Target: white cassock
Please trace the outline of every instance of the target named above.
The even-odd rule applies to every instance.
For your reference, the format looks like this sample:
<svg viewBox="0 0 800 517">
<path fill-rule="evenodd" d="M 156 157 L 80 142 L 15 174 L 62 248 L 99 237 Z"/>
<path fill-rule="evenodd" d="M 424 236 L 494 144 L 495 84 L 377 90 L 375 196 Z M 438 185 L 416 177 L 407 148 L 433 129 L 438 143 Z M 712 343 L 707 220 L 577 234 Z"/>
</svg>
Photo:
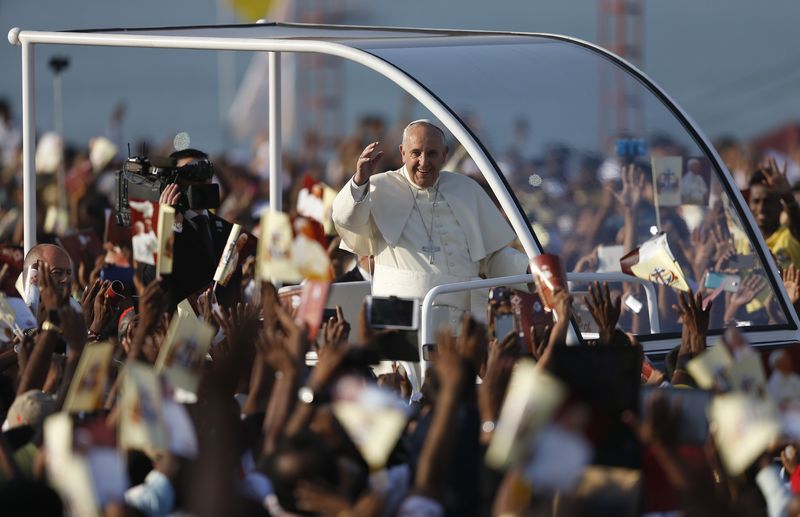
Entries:
<svg viewBox="0 0 800 517">
<path fill-rule="evenodd" d="M 705 204 L 709 189 L 703 177 L 697 174 L 688 171 L 681 179 L 681 186 L 682 204 L 694 204 L 701 205 Z"/>
<path fill-rule="evenodd" d="M 514 232 L 481 186 L 468 176 L 442 171 L 435 185 L 424 190 L 408 180 L 404 168 L 375 175 L 360 188 L 351 180 L 338 194 L 333 205 L 333 221 L 342 240 L 342 247 L 362 256 L 375 255 L 375 269 L 372 288 L 374 295 L 423 298 L 431 288 L 443 284 L 477 279 L 482 271 L 489 277 L 523 274 L 529 265 L 527 255 L 506 246 L 515 238 Z M 435 305 L 445 305 L 461 310 L 472 310 L 478 317 L 486 312 L 486 293 L 476 296 L 465 292 L 439 296 Z"/>
</svg>

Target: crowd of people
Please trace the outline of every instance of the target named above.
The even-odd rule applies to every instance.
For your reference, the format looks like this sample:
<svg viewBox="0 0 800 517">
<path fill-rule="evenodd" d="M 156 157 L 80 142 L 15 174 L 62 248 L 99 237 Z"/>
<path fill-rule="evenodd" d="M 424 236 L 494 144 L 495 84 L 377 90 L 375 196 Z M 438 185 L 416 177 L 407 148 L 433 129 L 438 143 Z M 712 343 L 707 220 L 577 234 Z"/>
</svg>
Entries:
<svg viewBox="0 0 800 517">
<path fill-rule="evenodd" d="M 741 148 L 725 142 L 719 148 L 740 188 L 749 190 L 749 208 L 782 273 L 784 285 L 770 287 L 755 253 L 738 216 L 714 177 L 700 178 L 698 162 L 685 162 L 698 187 L 683 196 L 708 205 L 700 211 L 662 204 L 667 195 L 650 179 L 661 162 L 620 161 L 611 174 L 603 159 L 583 160 L 560 190 L 543 194 L 524 179 L 566 166 L 565 151 L 534 160 L 512 151 L 499 164 L 522 172 L 506 175 L 529 216 L 554 238 L 546 246 L 570 271 L 603 272 L 604 247 L 620 246 L 613 262 L 644 245 L 656 225 L 666 236 L 689 289 L 657 285 L 663 332 L 678 332 L 680 342 L 662 360 L 646 356 L 640 340 L 649 333 L 646 311 L 636 309 L 637 283 L 590 283 L 583 294 L 549 282 L 512 286 L 448 305 L 457 324 L 440 330 L 423 385 L 416 385 L 410 364 L 390 361 L 377 370 L 383 347 L 398 332 L 371 327 L 366 303 L 359 317 L 347 322 L 341 309 L 316 329 L 296 317 L 298 308 L 266 278 L 258 251 L 236 248 L 235 269 L 220 287 L 211 281 L 234 223 L 259 240 L 268 238 L 260 226 L 267 196 L 265 139 L 257 140 L 249 163 L 232 163 L 223 156 L 210 158 L 221 198 L 217 210 L 176 208 L 171 273 L 161 274 L 159 260 L 135 260 L 158 249 L 153 219 L 135 223 L 126 243 L 109 231 L 120 154 L 106 138 L 62 153 L 67 192 L 58 191 L 57 174 L 39 174 L 37 244 L 22 258 L 21 144 L 8 105 L 0 102 L 0 242 L 3 246 L 0 366 L 0 506 L 2 515 L 520 515 L 633 515 L 673 511 L 683 515 L 800 515 L 800 377 L 794 372 L 791 349 L 776 350 L 764 361 L 737 326 L 785 324 L 800 302 L 800 216 L 785 166 L 741 158 Z M 375 283 L 374 294 L 420 296 L 434 285 L 472 278 L 530 272 L 528 260 L 481 179 L 441 173 L 450 152 L 445 134 L 431 122 L 418 120 L 392 131 L 370 116 L 323 162 L 318 140 L 308 137 L 300 153 L 284 155 L 285 203 L 294 219 L 300 188 L 321 180 L 338 192 L 326 242 L 331 281 L 362 279 Z M 499 321 L 531 296 L 548 306 L 523 329 L 518 318 L 511 333 L 501 333 Z M 178 207 L 189 185 L 211 185 L 212 177 L 188 180 L 180 178 L 162 192 L 160 205 Z M 570 206 L 570 233 L 533 205 L 556 198 Z M 210 161 L 201 150 L 146 146 L 184 166 Z M 593 322 L 578 346 L 566 346 L 581 305 Z M 62 243 L 78 229 L 87 239 L 76 256 Z M 61 195 L 67 195 L 66 213 L 53 212 Z M 652 140 L 650 154 L 672 144 Z M 795 307 L 783 307 L 781 287 Z M 711 273 L 721 275 L 720 285 L 708 284 Z"/>
</svg>

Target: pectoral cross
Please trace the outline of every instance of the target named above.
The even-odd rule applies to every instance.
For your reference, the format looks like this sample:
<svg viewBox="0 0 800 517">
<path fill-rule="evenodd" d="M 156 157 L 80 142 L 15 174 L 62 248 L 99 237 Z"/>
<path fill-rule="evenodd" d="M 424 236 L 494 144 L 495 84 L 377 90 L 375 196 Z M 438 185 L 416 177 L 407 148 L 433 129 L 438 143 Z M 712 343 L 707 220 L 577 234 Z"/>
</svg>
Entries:
<svg viewBox="0 0 800 517">
<path fill-rule="evenodd" d="M 428 245 L 422 247 L 422 251 L 429 255 L 429 264 L 434 264 L 434 254 L 442 249 L 438 246 L 434 246 L 432 241 L 429 241 Z"/>
</svg>

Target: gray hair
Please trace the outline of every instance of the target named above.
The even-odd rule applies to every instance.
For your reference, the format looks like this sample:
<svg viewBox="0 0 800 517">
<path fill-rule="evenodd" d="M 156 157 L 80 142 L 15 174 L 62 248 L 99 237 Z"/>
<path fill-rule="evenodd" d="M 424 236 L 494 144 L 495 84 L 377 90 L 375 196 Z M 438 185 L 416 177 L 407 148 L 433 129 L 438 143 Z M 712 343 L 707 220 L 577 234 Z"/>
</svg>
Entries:
<svg viewBox="0 0 800 517">
<path fill-rule="evenodd" d="M 404 129 L 402 135 L 402 142 L 407 141 L 408 133 L 412 127 L 419 125 L 427 126 L 436 130 L 441 134 L 444 141 L 445 139 L 445 135 L 443 130 L 438 126 L 433 123 L 428 119 L 418 119 L 409 123 Z"/>
</svg>

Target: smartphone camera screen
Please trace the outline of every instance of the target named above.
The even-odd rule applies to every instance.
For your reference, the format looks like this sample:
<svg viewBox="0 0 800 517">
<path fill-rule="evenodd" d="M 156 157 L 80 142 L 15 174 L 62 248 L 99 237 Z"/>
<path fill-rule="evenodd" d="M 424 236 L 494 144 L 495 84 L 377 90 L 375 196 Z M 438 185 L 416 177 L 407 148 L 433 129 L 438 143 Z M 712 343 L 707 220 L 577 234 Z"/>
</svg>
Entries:
<svg viewBox="0 0 800 517">
<path fill-rule="evenodd" d="M 503 339 L 510 333 L 515 331 L 515 319 L 513 314 L 503 314 L 495 317 L 495 337 L 498 339 Z"/>
<path fill-rule="evenodd" d="M 397 328 L 412 329 L 416 327 L 415 308 L 416 307 L 415 300 L 392 297 L 387 298 L 373 297 L 371 301 L 370 312 L 370 326 L 378 328 Z"/>
</svg>

